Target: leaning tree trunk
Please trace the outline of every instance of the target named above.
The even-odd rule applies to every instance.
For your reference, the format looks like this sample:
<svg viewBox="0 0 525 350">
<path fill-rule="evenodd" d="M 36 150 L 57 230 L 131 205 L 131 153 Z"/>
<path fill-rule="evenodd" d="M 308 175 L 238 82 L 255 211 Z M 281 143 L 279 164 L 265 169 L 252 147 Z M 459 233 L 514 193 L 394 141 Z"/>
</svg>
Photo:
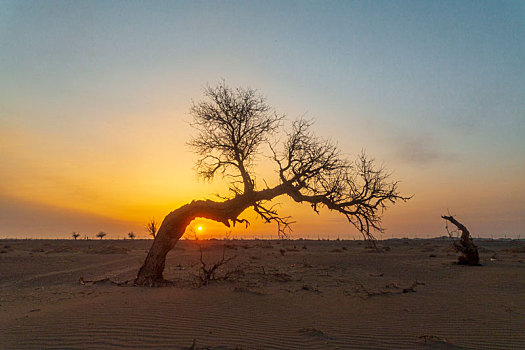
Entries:
<svg viewBox="0 0 525 350">
<path fill-rule="evenodd" d="M 161 225 L 148 254 L 134 281 L 135 285 L 153 286 L 166 284 L 166 282 L 163 277 L 163 273 L 165 265 L 166 256 L 185 232 L 186 227 L 197 217 L 202 217 L 222 223 L 230 228 L 230 223 L 243 222 L 247 223 L 247 220 L 239 220 L 238 216 L 247 208 L 262 200 L 269 200 L 275 197 L 286 193 L 286 186 L 282 184 L 270 189 L 270 188 L 255 192 L 251 191 L 222 202 L 206 200 L 193 201 L 175 210 L 166 216 Z"/>
<path fill-rule="evenodd" d="M 206 217 L 212 219 L 218 219 L 217 221 L 226 222 L 229 226 L 228 218 L 217 218 L 217 214 L 225 215 L 227 213 L 216 213 L 220 206 L 225 207 L 225 202 L 220 203 L 212 201 L 194 201 L 189 204 L 183 206 L 177 209 L 166 216 L 161 225 L 145 260 L 137 275 L 137 277 L 134 282 L 137 285 L 151 286 L 162 285 L 166 283 L 163 277 L 163 273 L 167 254 L 175 245 L 184 233 L 187 226 L 197 217 Z"/>
<path fill-rule="evenodd" d="M 479 265 L 479 255 L 477 247 L 474 243 L 467 228 L 453 217 L 451 216 L 442 216 L 442 218 L 449 221 L 455 225 L 461 232 L 460 242 L 455 241 L 454 244 L 455 250 L 462 254 L 458 257 L 458 264 L 467 265 Z"/>
<path fill-rule="evenodd" d="M 166 254 L 172 249 L 183 234 L 185 229 L 177 220 L 173 220 L 165 226 L 167 217 L 164 221 L 156 236 L 147 256 L 141 268 L 140 269 L 134 282 L 136 285 L 153 286 L 161 285 L 165 283 L 163 276 L 163 272 L 165 267 Z"/>
<path fill-rule="evenodd" d="M 274 192 L 266 191 L 268 192 L 261 191 L 257 197 L 254 194 L 238 196 L 232 199 L 221 202 L 217 202 L 209 200 L 204 200 L 194 201 L 177 209 L 166 216 L 161 225 L 148 254 L 134 281 L 135 285 L 151 286 L 162 285 L 166 283 L 163 277 L 163 273 L 167 254 L 175 245 L 184 233 L 187 226 L 197 217 L 202 217 L 223 223 L 229 227 L 231 222 L 240 222 L 237 218 L 245 209 L 261 198 L 265 198 L 271 195 L 275 195 Z"/>
</svg>

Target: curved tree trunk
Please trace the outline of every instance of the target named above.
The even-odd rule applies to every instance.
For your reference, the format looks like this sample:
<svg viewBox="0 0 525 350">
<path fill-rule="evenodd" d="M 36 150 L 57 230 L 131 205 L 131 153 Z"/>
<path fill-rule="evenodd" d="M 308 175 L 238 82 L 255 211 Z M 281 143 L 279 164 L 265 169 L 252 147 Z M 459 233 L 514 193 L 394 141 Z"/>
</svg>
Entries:
<svg viewBox="0 0 525 350">
<path fill-rule="evenodd" d="M 458 264 L 467 265 L 479 265 L 479 255 L 477 247 L 474 243 L 467 228 L 453 217 L 451 216 L 442 216 L 442 218 L 451 222 L 461 231 L 461 235 L 459 243 L 456 240 L 454 243 L 455 250 L 462 254 L 458 257 Z"/>
<path fill-rule="evenodd" d="M 201 217 L 220 222 L 229 227 L 230 227 L 230 222 L 234 223 L 243 221 L 238 219 L 238 216 L 247 208 L 262 200 L 267 200 L 285 193 L 285 187 L 281 185 L 276 187 L 256 192 L 250 192 L 222 202 L 217 202 L 209 200 L 204 200 L 194 201 L 175 210 L 166 216 L 161 225 L 148 254 L 134 281 L 135 285 L 153 286 L 165 284 L 166 282 L 163 277 L 163 273 L 165 265 L 166 256 L 185 232 L 186 227 L 197 217 Z"/>
<path fill-rule="evenodd" d="M 154 241 L 146 258 L 145 261 L 140 269 L 134 282 L 136 285 L 153 286 L 160 285 L 166 283 L 163 277 L 163 273 L 165 266 L 166 255 L 175 245 L 184 232 L 184 230 L 180 231 L 181 233 L 177 235 L 177 234 L 172 238 L 167 230 L 159 230 L 158 233 L 154 239 Z"/>
<path fill-rule="evenodd" d="M 152 286 L 165 284 L 163 274 L 167 254 L 175 245 L 184 233 L 187 226 L 197 217 L 204 217 L 224 223 L 229 226 L 230 213 L 234 203 L 222 202 L 217 202 L 209 201 L 194 201 L 177 209 L 166 216 L 161 225 L 150 249 L 145 261 L 139 271 L 135 280 L 136 285 Z"/>
</svg>

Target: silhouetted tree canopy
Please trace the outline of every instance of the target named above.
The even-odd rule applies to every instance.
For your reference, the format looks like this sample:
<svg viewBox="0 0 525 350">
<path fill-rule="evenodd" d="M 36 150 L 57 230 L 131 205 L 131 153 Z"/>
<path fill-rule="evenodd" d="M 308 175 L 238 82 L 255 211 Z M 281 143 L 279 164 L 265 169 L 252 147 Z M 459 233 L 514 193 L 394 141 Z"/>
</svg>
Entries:
<svg viewBox="0 0 525 350">
<path fill-rule="evenodd" d="M 196 167 L 199 175 L 205 179 L 212 180 L 218 171 L 223 176 L 231 178 L 231 191 L 236 194 L 253 191 L 254 187 L 252 168 L 259 149 L 262 144 L 269 141 L 270 137 L 277 132 L 283 118 L 275 114 L 262 96 L 258 95 L 254 89 L 231 89 L 223 83 L 215 87 L 206 87 L 205 92 L 207 100 L 193 105 L 190 112 L 193 117 L 192 126 L 199 131 L 189 144 L 200 157 Z M 238 184 L 242 184 L 243 189 L 239 188 Z"/>
<path fill-rule="evenodd" d="M 388 205 L 399 199 L 408 199 L 399 195 L 397 182 L 389 180 L 389 173 L 361 152 L 353 161 L 344 158 L 334 142 L 316 136 L 312 130 L 312 122 L 304 119 L 294 120 L 289 131 L 282 132 L 284 117 L 273 111 L 264 98 L 253 89 L 247 88 L 232 89 L 223 82 L 214 87 L 205 88 L 205 100 L 192 105 L 190 112 L 193 118 L 192 126 L 198 131 L 189 144 L 200 157 L 196 164 L 196 169 L 201 178 L 212 181 L 217 174 L 222 175 L 229 183 L 232 196 L 248 196 L 256 190 L 255 169 L 256 161 L 262 156 L 269 156 L 274 160 L 278 173 L 278 195 L 285 194 L 297 202 L 308 202 L 316 213 L 321 206 L 342 213 L 366 238 L 373 239 L 372 229 L 381 231 L 381 215 Z M 280 217 L 274 207 L 266 205 L 272 198 L 257 200 L 250 206 L 266 221 L 278 223 L 279 234 L 285 234 L 289 228 L 290 217 Z M 284 136 L 284 142 L 275 145 L 275 136 Z M 268 145 L 269 154 L 261 154 L 261 147 Z M 233 223 L 242 220 L 230 218 Z"/>
<path fill-rule="evenodd" d="M 149 254 L 135 282 L 139 284 L 155 284 L 161 279 L 166 254 L 183 234 L 187 226 L 195 218 L 202 217 L 221 222 L 229 227 L 238 223 L 250 224 L 239 216 L 250 207 L 266 222 L 276 222 L 279 235 L 286 235 L 290 228 L 291 218 L 280 215 L 272 201 L 276 197 L 287 195 L 296 202 L 309 204 L 316 213 L 322 207 L 340 213 L 363 234 L 366 239 L 374 241 L 373 230 L 381 231 L 381 217 L 387 206 L 409 198 L 400 195 L 397 182 L 390 179 L 390 173 L 383 168 L 376 166 L 373 160 L 362 153 L 352 160 L 345 158 L 334 142 L 314 135 L 311 121 L 300 118 L 292 122 L 287 130 L 284 116 L 277 114 L 256 90 L 249 88 L 231 88 L 222 82 L 215 86 L 208 86 L 204 92 L 205 99 L 191 105 L 192 126 L 198 131 L 188 143 L 199 157 L 196 163 L 196 170 L 199 176 L 211 182 L 218 173 L 229 185 L 229 195 L 220 196 L 221 201 L 204 200 L 194 201 L 175 210 L 165 218 L 159 229 Z M 275 167 L 276 178 L 256 181 L 256 164 L 264 157 L 270 159 Z"/>
</svg>

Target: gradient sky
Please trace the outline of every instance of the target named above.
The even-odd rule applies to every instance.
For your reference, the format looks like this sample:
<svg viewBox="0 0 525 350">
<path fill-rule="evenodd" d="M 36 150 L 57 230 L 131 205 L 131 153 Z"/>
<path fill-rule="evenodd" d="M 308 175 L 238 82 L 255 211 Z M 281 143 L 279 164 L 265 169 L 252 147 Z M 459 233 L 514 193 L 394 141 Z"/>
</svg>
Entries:
<svg viewBox="0 0 525 350">
<path fill-rule="evenodd" d="M 190 103 L 201 99 L 204 86 L 224 78 L 229 85 L 256 87 L 279 112 L 293 118 L 303 115 L 315 119 L 318 135 L 332 138 L 350 158 L 363 150 L 391 170 L 403 193 L 415 197 L 388 210 L 384 217 L 385 237 L 422 237 L 446 234 L 441 216 L 449 210 L 477 236 L 525 237 L 525 1 L 192 1 L 0 1 L 0 237 L 69 237 L 73 230 L 92 236 L 102 229 L 111 238 L 122 237 L 131 230 L 145 237 L 144 223 L 150 217 L 163 218 L 168 212 L 193 199 L 209 198 L 225 188 L 220 179 L 209 185 L 197 179 L 193 170 L 195 157 L 185 143 L 193 132 L 188 124 Z M 340 216 L 324 212 L 317 216 L 308 208 L 280 198 L 283 213 L 296 218 L 293 237 L 357 237 L 356 231 Z M 276 227 L 254 221 L 248 230 L 238 228 L 231 234 L 241 237 L 276 237 Z M 221 236 L 227 228 L 200 219 L 206 236 Z"/>
</svg>

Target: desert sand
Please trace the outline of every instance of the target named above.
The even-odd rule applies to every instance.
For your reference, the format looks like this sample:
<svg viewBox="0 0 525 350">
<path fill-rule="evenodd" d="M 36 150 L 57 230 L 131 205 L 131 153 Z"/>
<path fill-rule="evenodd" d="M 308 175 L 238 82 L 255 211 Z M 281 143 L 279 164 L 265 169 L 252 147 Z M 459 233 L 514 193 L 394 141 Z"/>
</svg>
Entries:
<svg viewBox="0 0 525 350">
<path fill-rule="evenodd" d="M 479 349 L 525 349 L 525 241 L 478 240 L 482 266 L 471 267 L 458 265 L 450 240 L 416 240 L 400 239 L 379 242 L 380 252 L 373 250 L 363 241 L 256 240 L 204 241 L 180 241 L 168 256 L 165 277 L 173 281 L 173 286 L 157 288 L 136 287 L 111 283 L 133 279 L 152 241 L 144 240 L 78 240 L 0 240 L 0 349 L 98 349 L 121 348 L 152 349 Z M 222 257 L 236 257 L 217 271 L 218 280 L 199 286 L 200 252 L 208 266 Z"/>
</svg>

